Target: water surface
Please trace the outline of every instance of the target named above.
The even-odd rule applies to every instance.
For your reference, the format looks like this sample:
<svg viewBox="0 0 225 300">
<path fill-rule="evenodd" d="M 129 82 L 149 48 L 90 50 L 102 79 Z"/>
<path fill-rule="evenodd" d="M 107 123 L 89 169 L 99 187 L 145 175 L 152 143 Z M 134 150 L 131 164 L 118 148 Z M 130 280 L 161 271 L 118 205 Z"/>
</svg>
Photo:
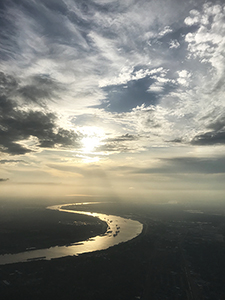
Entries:
<svg viewBox="0 0 225 300">
<path fill-rule="evenodd" d="M 33 250 L 14 254 L 10 254 L 0 255 L 0 265 L 15 263 L 20 262 L 24 262 L 34 260 L 39 260 L 43 259 L 48 260 L 62 257 L 78 255 L 84 253 L 91 252 L 99 250 L 103 250 L 123 242 L 126 242 L 134 238 L 140 234 L 143 229 L 143 225 L 139 222 L 134 220 L 128 219 L 113 215 L 108 215 L 100 213 L 92 212 L 80 211 L 68 210 L 64 207 L 71 205 L 75 205 L 96 204 L 94 203 L 74 203 L 70 204 L 67 204 L 51 206 L 47 207 L 47 209 L 55 210 L 69 213 L 80 214 L 96 217 L 101 220 L 106 222 L 108 226 L 106 234 L 96 236 L 87 240 L 76 243 L 70 245 L 62 246 L 56 246 L 45 249 Z"/>
</svg>

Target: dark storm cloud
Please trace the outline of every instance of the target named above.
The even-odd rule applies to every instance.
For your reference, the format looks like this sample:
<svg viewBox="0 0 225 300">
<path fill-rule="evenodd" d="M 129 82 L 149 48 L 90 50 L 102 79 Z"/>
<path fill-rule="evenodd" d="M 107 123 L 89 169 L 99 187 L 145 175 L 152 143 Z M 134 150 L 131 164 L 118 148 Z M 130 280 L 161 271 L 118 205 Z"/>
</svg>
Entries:
<svg viewBox="0 0 225 300">
<path fill-rule="evenodd" d="M 26 111 L 21 110 L 14 102 L 3 96 L 0 99 L 0 141 L 1 151 L 14 155 L 23 154 L 33 151 L 20 143 L 20 141 L 27 139 L 30 137 L 36 137 L 39 143 L 38 147 L 48 147 L 52 148 L 56 146 L 61 146 L 65 147 L 70 146 L 77 146 L 78 136 L 74 131 L 65 130 L 65 129 L 57 127 L 56 122 L 56 116 L 52 113 L 48 113 L 41 111 L 34 111 L 30 110 Z"/>
<path fill-rule="evenodd" d="M 204 158 L 184 157 L 176 157 L 178 158 L 165 159 L 161 159 L 160 167 L 152 168 L 138 168 L 133 170 L 132 173 L 143 174 L 175 174 L 173 173 L 184 174 L 194 173 L 205 174 L 214 174 L 225 173 L 225 157 L 209 158 Z"/>
</svg>

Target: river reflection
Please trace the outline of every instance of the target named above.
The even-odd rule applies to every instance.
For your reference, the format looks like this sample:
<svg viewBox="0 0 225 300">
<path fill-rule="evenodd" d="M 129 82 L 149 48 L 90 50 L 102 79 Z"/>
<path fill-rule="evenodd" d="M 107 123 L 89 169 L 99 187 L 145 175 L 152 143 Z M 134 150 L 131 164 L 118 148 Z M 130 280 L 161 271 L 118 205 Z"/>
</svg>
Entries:
<svg viewBox="0 0 225 300">
<path fill-rule="evenodd" d="M 112 215 L 108 215 L 99 213 L 82 211 L 67 210 L 65 207 L 71 205 L 80 205 L 93 204 L 91 203 L 74 203 L 70 204 L 67 204 L 51 206 L 47 207 L 47 209 L 55 210 L 70 213 L 81 214 L 96 217 L 103 221 L 107 223 L 108 226 L 107 231 L 104 235 L 100 235 L 81 242 L 75 243 L 68 246 L 57 246 L 46 249 L 27 251 L 15 254 L 10 254 L 0 255 L 0 265 L 13 263 L 20 262 L 24 262 L 34 260 L 38 260 L 43 259 L 48 260 L 62 257 L 78 255 L 84 253 L 91 252 L 99 250 L 103 250 L 123 242 L 129 241 L 139 235 L 143 231 L 143 226 L 140 222 Z"/>
</svg>

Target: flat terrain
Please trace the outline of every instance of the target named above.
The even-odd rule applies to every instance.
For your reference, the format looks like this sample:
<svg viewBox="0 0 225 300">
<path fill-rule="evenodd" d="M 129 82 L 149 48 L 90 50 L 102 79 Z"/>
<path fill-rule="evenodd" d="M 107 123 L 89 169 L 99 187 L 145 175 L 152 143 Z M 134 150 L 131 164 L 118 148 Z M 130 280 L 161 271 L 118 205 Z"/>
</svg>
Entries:
<svg viewBox="0 0 225 300">
<path fill-rule="evenodd" d="M 0 250 L 0 254 L 24 252 L 29 249 L 37 249 L 48 248 L 52 246 L 57 246 L 65 245 L 87 239 L 103 233 L 107 230 L 107 224 L 96 218 L 80 215 L 79 214 L 75 215 L 68 213 L 49 210 L 42 208 L 21 208 L 21 207 L 16 210 L 11 211 L 4 214 L 4 210 L 1 211 L 0 216 L 0 239 L 1 243 Z"/>
<path fill-rule="evenodd" d="M 103 299 L 112 300 L 120 299 L 124 300 L 141 299 L 179 299 L 183 300 L 196 299 L 225 299 L 225 248 L 224 239 L 225 217 L 210 209 L 203 214 L 195 209 L 192 213 L 184 211 L 184 207 L 161 206 L 141 207 L 136 206 L 98 205 L 94 210 L 124 216 L 139 220 L 144 224 L 143 234 L 131 241 L 103 251 L 84 254 L 77 257 L 69 257 L 47 261 L 39 261 L 0 266 L 0 287 L 1 299 L 54 299 L 99 300 Z M 70 215 L 65 214 L 64 222 L 72 222 Z M 57 217 L 62 222 L 61 212 Z"/>
</svg>

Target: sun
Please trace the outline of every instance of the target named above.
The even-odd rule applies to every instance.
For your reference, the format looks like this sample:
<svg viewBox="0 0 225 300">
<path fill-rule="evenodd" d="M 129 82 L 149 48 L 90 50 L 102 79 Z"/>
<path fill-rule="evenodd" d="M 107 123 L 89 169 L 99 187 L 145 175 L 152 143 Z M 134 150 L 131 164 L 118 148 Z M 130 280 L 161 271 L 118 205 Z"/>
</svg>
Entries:
<svg viewBox="0 0 225 300">
<path fill-rule="evenodd" d="M 88 154 L 92 154 L 101 144 L 101 142 L 105 137 L 105 133 L 103 129 L 98 127 L 92 126 L 85 126 L 80 129 L 81 133 L 82 131 L 83 137 L 81 140 L 81 149 L 82 153 Z"/>
<path fill-rule="evenodd" d="M 88 137 L 84 137 L 81 141 L 83 147 L 82 148 L 82 152 L 86 153 L 90 153 L 94 151 L 96 147 L 97 148 L 98 147 L 100 143 L 100 139 L 98 137 L 94 136 L 90 136 Z"/>
</svg>

